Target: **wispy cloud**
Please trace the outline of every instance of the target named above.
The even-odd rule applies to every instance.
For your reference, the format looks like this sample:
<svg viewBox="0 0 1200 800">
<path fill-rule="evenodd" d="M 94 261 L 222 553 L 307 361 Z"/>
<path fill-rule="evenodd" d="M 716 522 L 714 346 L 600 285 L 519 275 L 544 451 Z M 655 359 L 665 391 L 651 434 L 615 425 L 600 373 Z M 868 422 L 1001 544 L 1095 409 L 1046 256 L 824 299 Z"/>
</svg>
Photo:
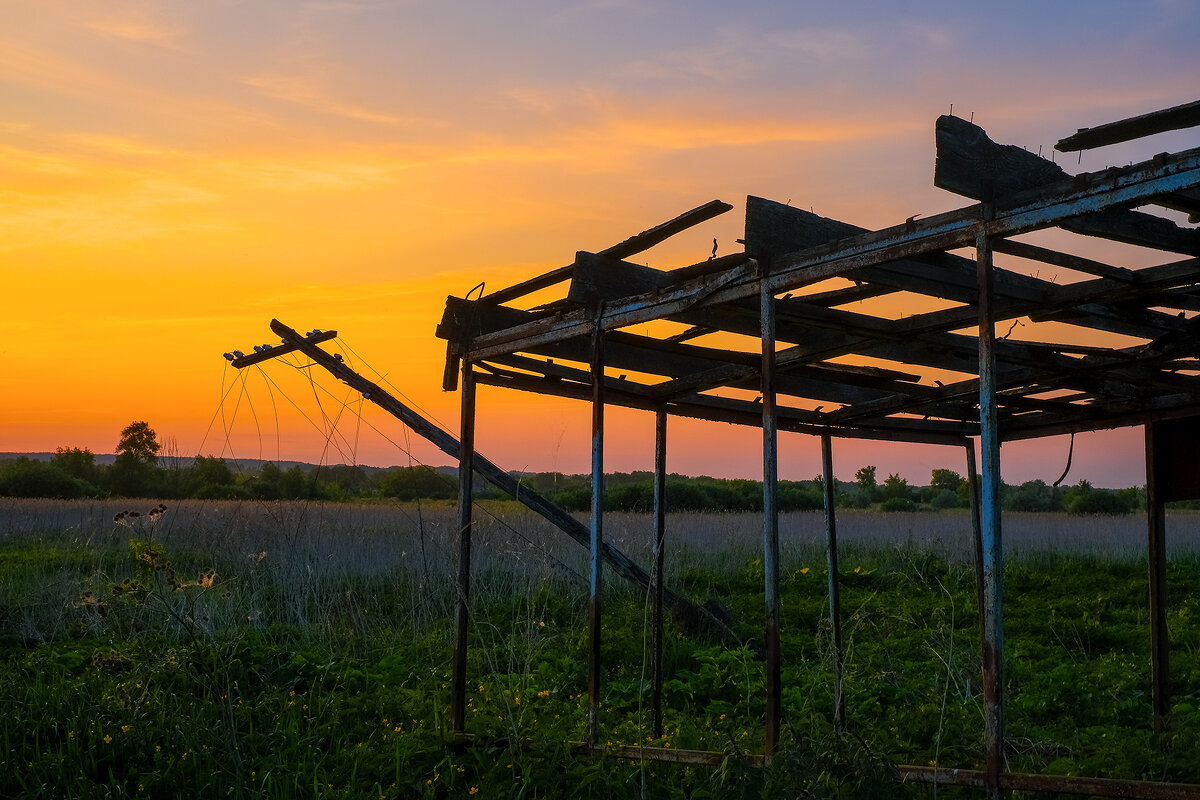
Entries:
<svg viewBox="0 0 1200 800">
<path fill-rule="evenodd" d="M 319 113 L 332 115 L 363 122 L 391 126 L 437 125 L 433 120 L 396 114 L 384 111 L 374 110 L 338 99 L 313 80 L 299 75 L 268 74 L 244 78 L 243 82 L 259 91 L 265 96 L 300 106 Z"/>
<path fill-rule="evenodd" d="M 143 3 L 107 2 L 92 15 L 85 18 L 82 23 L 85 28 L 107 38 L 176 49 L 180 49 L 182 29 L 178 23 L 165 22 L 153 7 Z"/>
</svg>

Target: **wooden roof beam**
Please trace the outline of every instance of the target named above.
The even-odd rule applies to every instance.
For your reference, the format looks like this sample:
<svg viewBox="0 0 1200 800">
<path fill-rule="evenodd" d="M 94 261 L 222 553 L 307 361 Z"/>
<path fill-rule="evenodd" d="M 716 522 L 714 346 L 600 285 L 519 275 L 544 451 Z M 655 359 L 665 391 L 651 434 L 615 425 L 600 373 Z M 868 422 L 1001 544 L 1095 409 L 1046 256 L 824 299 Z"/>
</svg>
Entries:
<svg viewBox="0 0 1200 800">
<path fill-rule="evenodd" d="M 1139 138 L 1162 132 L 1187 128 L 1200 125 L 1200 101 L 1188 103 L 1088 128 L 1081 128 L 1076 133 L 1057 142 L 1054 148 L 1062 152 L 1071 152 L 1088 149 Z"/>
<path fill-rule="evenodd" d="M 968 436 L 977 435 L 978 425 L 972 422 L 947 422 L 931 420 L 897 420 L 878 425 L 848 426 L 822 425 L 820 413 L 782 406 L 778 408 L 780 430 L 815 435 L 830 435 L 836 437 L 953 445 L 964 445 Z M 617 387 L 610 389 L 606 385 L 606 402 L 626 407 L 655 411 L 662 408 L 672 415 L 761 428 L 762 420 L 761 406 L 754 402 L 700 395 L 666 403 L 651 401 Z M 483 384 L 544 394 L 586 400 L 591 398 L 590 384 L 530 377 L 479 374 L 476 379 Z"/>
<path fill-rule="evenodd" d="M 1036 199 L 999 211 L 977 205 L 774 258 L 770 273 L 764 277 L 754 261 L 719 275 L 696 278 L 671 287 L 607 304 L 599 324 L 608 331 L 680 314 L 685 310 L 712 306 L 758 295 L 762 283 L 775 295 L 835 277 L 849 277 L 862 268 L 912 256 L 973 245 L 979 232 L 991 237 L 1006 237 L 1055 225 L 1063 219 L 1110 206 L 1135 204 L 1183 188 L 1200 187 L 1200 148 L 1159 159 L 1096 175 L 1083 175 L 1042 191 Z M 531 346 L 590 335 L 595 316 L 585 308 L 550 320 L 537 320 L 481 336 L 471 342 L 469 357 L 477 359 L 500 353 L 528 350 Z"/>
<path fill-rule="evenodd" d="M 746 376 L 740 381 L 727 384 L 735 387 L 740 383 L 756 380 L 760 357 L 756 354 L 668 342 L 621 331 L 614 331 L 606 336 L 606 361 L 612 368 L 672 378 L 722 367 L 744 367 Z M 878 375 L 869 379 L 861 374 L 826 370 L 810 372 L 801 377 L 781 373 L 778 384 L 781 392 L 836 403 L 854 403 L 876 398 L 902 384 L 887 381 Z M 468 334 L 466 319 L 473 323 L 476 335 L 499 329 L 534 315 L 504 306 L 487 306 L 480 303 L 450 297 L 437 336 L 459 341 Z M 532 347 L 524 352 L 584 363 L 588 362 L 589 344 L 581 340 L 566 340 Z"/>
<path fill-rule="evenodd" d="M 998 239 L 992 243 L 992 249 L 996 252 L 1065 268 L 1099 277 L 1112 279 L 1125 283 L 1135 283 L 1137 279 L 1137 272 L 1126 268 L 1113 266 L 1097 261 L 1010 239 Z"/>
<path fill-rule="evenodd" d="M 1000 209 L 1036 198 L 1039 192 L 1059 185 L 1071 177 L 1055 163 L 1015 146 L 998 144 L 989 139 L 982 128 L 956 117 L 942 116 L 936 122 L 937 153 L 934 184 L 940 188 L 977 200 L 993 203 Z M 1118 207 L 1110 207 L 1076 217 L 1057 220 L 1058 226 L 1075 233 L 1104 238 L 1153 249 L 1200 255 L 1200 231 L 1182 228 L 1167 219 Z M 1107 170 L 1115 175 L 1121 170 Z"/>
<path fill-rule="evenodd" d="M 713 200 L 661 224 L 646 230 L 602 251 L 606 255 L 615 258 L 626 258 L 649 249 L 676 234 L 731 210 L 733 205 L 717 200 Z M 574 270 L 574 264 L 564 266 L 523 282 L 500 290 L 484 297 L 488 303 L 495 305 L 507 302 L 570 279 Z"/>
</svg>

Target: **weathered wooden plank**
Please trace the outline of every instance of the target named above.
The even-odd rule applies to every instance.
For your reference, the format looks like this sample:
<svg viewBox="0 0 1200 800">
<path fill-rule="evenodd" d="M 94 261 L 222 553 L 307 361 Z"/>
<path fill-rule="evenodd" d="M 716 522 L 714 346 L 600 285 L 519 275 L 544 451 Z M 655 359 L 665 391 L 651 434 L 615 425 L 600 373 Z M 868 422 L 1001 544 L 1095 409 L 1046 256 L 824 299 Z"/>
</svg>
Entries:
<svg viewBox="0 0 1200 800">
<path fill-rule="evenodd" d="M 666 222 L 646 230 L 602 251 L 606 255 L 616 258 L 626 258 L 649 249 L 674 235 L 731 210 L 733 205 L 717 200 L 713 200 Z M 561 267 L 534 278 L 485 296 L 490 304 L 501 304 L 569 279 L 574 269 L 574 264 Z"/>
<path fill-rule="evenodd" d="M 1192 190 L 1184 190 L 1160 196 L 1155 202 L 1163 207 L 1187 214 L 1189 222 L 1194 224 L 1200 222 L 1200 191 Z"/>
<path fill-rule="evenodd" d="M 934 185 L 964 196 L 994 204 L 998 208 L 1012 207 L 1042 191 L 1072 178 L 1055 163 L 1013 145 L 1000 145 L 989 139 L 982 128 L 956 117 L 941 116 L 936 125 L 937 154 Z M 1059 220 L 1059 226 L 1075 233 L 1106 238 L 1140 246 L 1200 256 L 1200 232 L 1180 227 L 1173 222 L 1157 216 L 1119 208 L 1110 208 L 1073 219 Z"/>
<path fill-rule="evenodd" d="M 1135 271 L 1126 268 L 1113 266 L 1090 259 L 1010 239 L 998 239 L 992 248 L 997 252 L 1049 264 L 1100 277 L 1108 278 L 1126 283 L 1134 283 L 1138 277 Z"/>
<path fill-rule="evenodd" d="M 1062 152 L 1070 152 L 1088 149 L 1130 140 L 1162 132 L 1187 128 L 1200 125 L 1200 101 L 1188 103 L 1088 128 L 1081 128 L 1076 133 L 1057 142 L 1054 148 Z"/>
</svg>

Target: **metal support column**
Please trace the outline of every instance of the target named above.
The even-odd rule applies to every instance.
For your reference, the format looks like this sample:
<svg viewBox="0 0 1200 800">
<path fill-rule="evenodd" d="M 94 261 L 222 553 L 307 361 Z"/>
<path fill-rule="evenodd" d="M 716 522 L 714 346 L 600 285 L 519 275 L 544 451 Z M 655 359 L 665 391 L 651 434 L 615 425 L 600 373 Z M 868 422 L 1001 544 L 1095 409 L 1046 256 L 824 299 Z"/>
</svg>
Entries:
<svg viewBox="0 0 1200 800">
<path fill-rule="evenodd" d="M 1156 734 L 1166 730 L 1170 708 L 1169 669 L 1169 643 L 1166 619 L 1167 597 L 1167 584 L 1165 542 L 1165 504 L 1160 487 L 1160 479 L 1154 444 L 1155 434 L 1154 423 L 1147 423 L 1145 427 L 1146 453 L 1146 479 L 1148 530 L 1149 590 L 1151 644 L 1153 723 Z"/>
<path fill-rule="evenodd" d="M 834 713 L 835 727 L 839 734 L 845 730 L 844 678 L 837 538 L 836 532 L 835 489 L 836 480 L 834 476 L 832 460 L 832 441 L 830 435 L 823 435 L 821 439 L 822 447 L 822 470 L 827 548 L 828 589 L 831 628 L 831 638 L 834 678 Z"/>
<path fill-rule="evenodd" d="M 458 499 L 459 547 L 457 589 L 458 599 L 456 635 L 452 679 L 451 713 L 453 730 L 457 733 L 465 731 L 466 685 L 466 673 L 471 563 L 472 512 L 475 410 L 475 380 L 470 362 L 464 359 L 462 366 L 459 465 L 459 494 Z"/>
<path fill-rule="evenodd" d="M 980 499 L 980 487 L 977 478 L 976 454 L 973 442 L 968 442 L 965 448 L 968 477 L 968 491 L 972 528 L 977 608 L 982 620 L 982 610 L 984 606 L 984 585 L 982 529 Z"/>
<path fill-rule="evenodd" d="M 652 674 L 652 735 L 656 738 L 662 737 L 663 639 L 663 609 L 665 518 L 666 503 L 665 492 L 666 466 L 666 442 L 667 415 L 665 410 L 659 409 L 656 414 L 654 495 L 654 511 L 655 535 L 653 548 L 653 651 Z"/>
<path fill-rule="evenodd" d="M 1002 609 L 1003 587 L 1003 563 L 1000 503 L 1000 448 L 998 427 L 993 290 L 992 254 L 986 233 L 980 231 L 976 241 L 979 296 L 978 307 L 979 317 L 978 332 L 980 386 L 980 431 L 982 471 L 981 502 L 981 529 L 983 580 L 983 654 L 985 717 L 986 772 L 989 798 L 1000 800 L 1000 776 L 1004 769 L 1005 720 L 1003 686 L 1004 643 Z"/>
<path fill-rule="evenodd" d="M 781 723 L 781 687 L 780 642 L 778 625 L 779 607 L 779 543 L 777 490 L 778 466 L 775 358 L 775 300 L 763 281 L 760 293 L 760 324 L 762 355 L 763 503 L 763 556 L 766 612 L 765 631 L 766 734 L 765 755 L 769 758 L 777 749 Z"/>
<path fill-rule="evenodd" d="M 604 372 L 602 314 L 602 305 L 596 315 L 592 342 L 591 365 L 593 391 L 592 458 L 592 485 L 590 547 L 591 557 L 590 580 L 590 595 L 588 603 L 588 643 L 589 647 L 588 684 L 589 699 L 587 733 L 587 743 L 591 748 L 599 744 L 598 718 L 600 699 L 601 653 L 600 647 L 601 623 L 601 595 L 604 485 L 603 462 L 604 416 L 604 399 L 603 384 Z"/>
</svg>

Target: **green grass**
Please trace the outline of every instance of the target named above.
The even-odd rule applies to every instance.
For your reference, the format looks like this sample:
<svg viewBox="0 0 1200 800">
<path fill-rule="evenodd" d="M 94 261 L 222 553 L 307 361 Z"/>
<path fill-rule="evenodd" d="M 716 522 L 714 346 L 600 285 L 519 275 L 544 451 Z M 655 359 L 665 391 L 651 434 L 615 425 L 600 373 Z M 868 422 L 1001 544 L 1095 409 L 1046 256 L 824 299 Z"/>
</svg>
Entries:
<svg viewBox="0 0 1200 800">
<path fill-rule="evenodd" d="M 849 535 L 841 554 L 848 713 L 855 736 L 839 743 L 834 736 L 824 554 L 805 517 L 786 519 L 782 590 L 784 752 L 767 771 L 743 768 L 735 754 L 762 750 L 763 670 L 755 651 L 761 636 L 763 568 L 754 544 L 754 516 L 673 515 L 668 581 L 694 600 L 718 597 L 733 611 L 748 646 L 732 648 L 667 627 L 665 736 L 655 740 L 648 729 L 649 621 L 646 598 L 610 577 L 604 598 L 602 731 L 606 741 L 719 750 L 731 755 L 720 769 L 572 757 L 566 743 L 582 739 L 586 722 L 585 553 L 562 545 L 541 522 L 502 504 L 480 519 L 470 632 L 468 728 L 482 744 L 461 750 L 446 745 L 453 621 L 453 512 L 447 507 L 333 507 L 299 504 L 190 503 L 174 506 L 154 528 L 114 526 L 112 504 L 36 504 L 23 500 L 0 512 L 0 797 L 564 797 L 923 796 L 933 790 L 894 786 L 878 768 L 883 762 L 979 767 L 983 760 L 979 643 L 973 573 L 962 552 L 962 515 L 927 515 L 928 521 L 850 514 L 848 529 L 878 520 L 873 537 Z M 1087 553 L 1066 537 L 1055 548 L 1019 551 L 1006 568 L 1010 770 L 1200 783 L 1200 559 L 1185 549 L 1170 561 L 1173 725 L 1160 741 L 1151 734 L 1146 566 L 1133 552 Z M 643 560 L 645 517 L 611 515 L 611 537 Z"/>
</svg>

